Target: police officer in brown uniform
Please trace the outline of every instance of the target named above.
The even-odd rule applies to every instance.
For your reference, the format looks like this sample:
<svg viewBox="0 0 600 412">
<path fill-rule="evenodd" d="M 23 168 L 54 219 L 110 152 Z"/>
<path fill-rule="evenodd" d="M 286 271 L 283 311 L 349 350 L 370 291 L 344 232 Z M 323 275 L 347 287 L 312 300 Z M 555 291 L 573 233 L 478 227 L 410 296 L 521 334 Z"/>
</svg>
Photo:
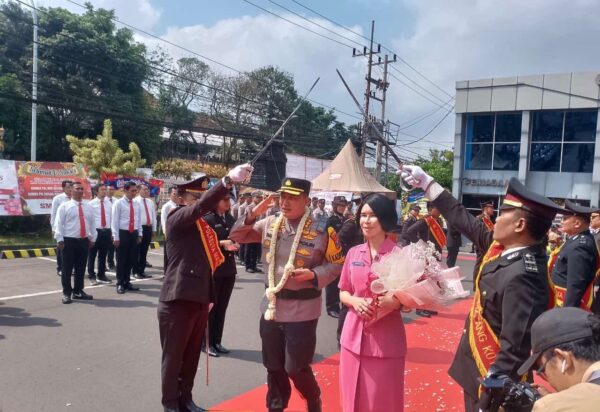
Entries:
<svg viewBox="0 0 600 412">
<path fill-rule="evenodd" d="M 180 206 L 169 214 L 166 225 L 167 233 L 166 249 L 169 256 L 159 300 L 158 315 L 162 353 L 162 403 L 165 411 L 173 412 L 184 411 L 204 411 L 192 401 L 192 391 L 194 379 L 198 366 L 202 338 L 206 327 L 210 303 L 214 300 L 214 291 L 212 273 L 224 259 L 220 249 L 216 234 L 202 218 L 214 208 L 222 198 L 228 195 L 233 182 L 242 182 L 248 177 L 252 169 L 250 165 L 241 165 L 232 170 L 217 184 L 198 198 L 208 185 L 208 178 L 201 178 L 178 187 L 185 206 Z"/>
<path fill-rule="evenodd" d="M 484 391 L 480 386 L 480 379 L 486 377 L 517 381 L 522 378 L 517 371 L 529 356 L 531 348 L 530 336 L 531 326 L 537 317 L 547 309 L 549 303 L 550 287 L 548 282 L 547 261 L 544 239 L 555 215 L 561 208 L 548 199 L 529 190 L 515 178 L 511 179 L 493 232 L 488 230 L 482 221 L 473 216 L 455 199 L 418 166 L 403 166 L 401 176 L 407 183 L 425 189 L 425 194 L 441 212 L 448 222 L 486 252 L 476 280 L 476 289 L 472 308 L 466 321 L 465 329 L 448 374 L 457 381 L 464 391 L 466 411 L 488 410 L 499 401 L 488 391 Z"/>
<path fill-rule="evenodd" d="M 240 243 L 245 243 L 261 241 L 263 246 L 262 260 L 267 272 L 267 295 L 261 306 L 260 333 L 262 341 L 263 363 L 268 373 L 267 379 L 268 389 L 266 400 L 268 411 L 273 412 L 283 411 L 287 407 L 291 392 L 290 379 L 306 401 L 308 412 L 321 412 L 320 390 L 310 366 L 315 352 L 317 323 L 322 307 L 321 290 L 341 273 L 343 258 L 335 230 L 327 227 L 326 217 L 314 221 L 309 210 L 311 182 L 301 179 L 287 178 L 282 181 L 280 206 L 281 214 L 256 221 L 256 216 L 264 214 L 272 201 L 269 197 L 258 205 L 243 219 L 238 220 L 230 233 L 230 239 Z"/>
</svg>

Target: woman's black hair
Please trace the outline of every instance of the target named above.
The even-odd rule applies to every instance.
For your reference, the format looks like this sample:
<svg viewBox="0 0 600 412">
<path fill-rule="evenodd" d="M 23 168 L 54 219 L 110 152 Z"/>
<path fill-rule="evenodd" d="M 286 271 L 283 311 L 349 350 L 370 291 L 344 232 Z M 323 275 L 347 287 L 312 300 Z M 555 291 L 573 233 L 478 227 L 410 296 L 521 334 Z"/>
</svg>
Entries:
<svg viewBox="0 0 600 412">
<path fill-rule="evenodd" d="M 594 315 L 589 317 L 593 336 L 558 345 L 544 352 L 544 359 L 551 359 L 554 355 L 554 349 L 560 349 L 572 353 L 575 358 L 588 362 L 594 363 L 600 361 L 600 315 Z"/>
<path fill-rule="evenodd" d="M 368 205 L 373 211 L 384 231 L 389 232 L 393 231 L 396 227 L 398 216 L 396 211 L 394 202 L 392 200 L 381 194 L 376 193 L 367 196 L 363 201 L 357 211 L 356 221 L 359 222 L 363 206 Z"/>
</svg>

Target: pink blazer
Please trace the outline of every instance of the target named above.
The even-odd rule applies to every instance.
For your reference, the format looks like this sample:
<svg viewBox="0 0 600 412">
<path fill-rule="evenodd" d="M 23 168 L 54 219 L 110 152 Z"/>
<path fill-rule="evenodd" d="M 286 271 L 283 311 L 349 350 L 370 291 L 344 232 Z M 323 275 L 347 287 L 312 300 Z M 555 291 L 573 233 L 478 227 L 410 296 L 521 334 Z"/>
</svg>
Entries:
<svg viewBox="0 0 600 412">
<path fill-rule="evenodd" d="M 406 353 L 406 339 L 404 326 L 400 311 L 393 312 L 365 328 L 366 321 L 359 317 L 353 308 L 349 306 L 347 316 L 344 323 L 341 338 L 341 345 L 346 349 L 360 355 L 373 357 L 390 358 L 404 357 Z M 371 297 L 370 287 L 370 280 L 378 278 L 375 274 L 371 272 L 371 260 L 368 243 L 353 247 L 349 250 L 343 267 L 339 284 L 340 290 L 348 292 L 354 296 Z M 386 238 L 373 260 L 377 261 L 382 256 L 399 247 L 391 240 Z"/>
</svg>

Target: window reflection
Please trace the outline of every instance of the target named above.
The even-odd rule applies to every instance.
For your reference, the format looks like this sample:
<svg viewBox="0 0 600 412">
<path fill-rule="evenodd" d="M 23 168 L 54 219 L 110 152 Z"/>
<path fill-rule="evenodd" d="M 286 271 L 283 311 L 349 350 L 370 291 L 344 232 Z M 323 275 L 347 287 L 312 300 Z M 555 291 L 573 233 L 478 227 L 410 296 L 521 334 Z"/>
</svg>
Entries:
<svg viewBox="0 0 600 412">
<path fill-rule="evenodd" d="M 495 137 L 495 142 L 520 142 L 521 134 L 521 127 L 522 115 L 521 113 L 515 114 L 496 114 Z"/>
<path fill-rule="evenodd" d="M 595 142 L 596 127 L 598 112 L 596 111 L 578 111 L 576 112 L 567 112 L 565 121 L 564 140 L 566 142 L 588 142 L 592 143 Z"/>
<path fill-rule="evenodd" d="M 562 141 L 562 135 L 564 115 L 564 111 L 539 111 L 534 113 L 533 119 L 532 136 L 532 141 Z"/>
<path fill-rule="evenodd" d="M 488 142 L 492 143 L 493 135 L 494 115 L 469 115 L 467 119 L 466 138 L 466 143 Z"/>
<path fill-rule="evenodd" d="M 560 166 L 561 144 L 536 143 L 531 145 L 530 168 L 531 171 L 559 171 Z"/>
<path fill-rule="evenodd" d="M 587 144 L 582 144 L 564 143 L 563 149 L 562 172 L 587 173 L 591 173 L 593 168 L 594 154 L 594 144 L 589 143 Z"/>
<path fill-rule="evenodd" d="M 468 170 L 491 170 L 492 164 L 492 144 L 470 144 L 466 146 L 465 167 Z"/>
<path fill-rule="evenodd" d="M 520 144 L 494 144 L 494 149 L 493 170 L 518 170 L 519 160 Z"/>
</svg>

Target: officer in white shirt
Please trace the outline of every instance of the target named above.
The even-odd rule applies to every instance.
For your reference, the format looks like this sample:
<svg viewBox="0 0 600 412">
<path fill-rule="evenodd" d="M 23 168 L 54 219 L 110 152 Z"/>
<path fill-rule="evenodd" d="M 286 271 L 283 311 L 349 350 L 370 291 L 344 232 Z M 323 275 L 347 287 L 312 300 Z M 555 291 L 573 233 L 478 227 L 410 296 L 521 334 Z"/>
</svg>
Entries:
<svg viewBox="0 0 600 412">
<path fill-rule="evenodd" d="M 111 240 L 111 242 L 108 251 L 107 260 L 108 270 L 115 270 L 115 261 L 114 257 L 115 253 L 115 249 L 113 244 Z M 111 208 L 115 201 L 118 199 L 114 197 L 114 192 L 115 188 L 111 185 L 107 185 L 107 193 L 106 198 L 111 204 Z"/>
<path fill-rule="evenodd" d="M 111 217 L 112 205 L 106 197 L 106 184 L 100 183 L 94 187 L 95 198 L 88 203 L 93 213 L 97 236 L 96 242 L 90 250 L 88 258 L 88 277 L 92 285 L 100 283 L 107 284 L 112 282 L 106 275 L 106 260 L 109 247 L 112 242 L 111 225 Z M 96 257 L 98 255 L 98 270 L 97 275 L 94 269 Z"/>
<path fill-rule="evenodd" d="M 111 223 L 112 235 L 117 257 L 117 293 L 122 294 L 128 291 L 135 291 L 140 289 L 130 284 L 131 271 L 135 267 L 138 254 L 137 249 L 142 237 L 141 217 L 139 204 L 134 199 L 138 192 L 137 185 L 133 182 L 129 181 L 124 184 L 123 189 L 124 196 L 114 202 L 112 210 Z"/>
<path fill-rule="evenodd" d="M 83 185 L 79 182 L 72 182 L 72 199 L 59 206 L 55 223 L 55 238 L 58 243 L 58 250 L 62 250 L 62 274 L 61 279 L 63 290 L 62 302 L 69 305 L 73 299 L 90 300 L 94 298 L 84 292 L 84 276 L 88 250 L 94 243 L 96 239 L 96 230 L 92 211 L 88 204 L 83 204 Z M 71 274 L 74 269 L 74 286 L 71 285 Z"/>
<path fill-rule="evenodd" d="M 165 240 L 166 245 L 166 226 L 167 218 L 171 211 L 178 207 L 182 201 L 181 197 L 178 195 L 177 186 L 171 186 L 169 189 L 169 200 L 162 207 L 160 216 L 162 233 L 163 233 Z M 163 250 L 163 268 L 166 269 L 167 265 L 167 252 L 166 247 Z"/>
<path fill-rule="evenodd" d="M 55 225 L 56 217 L 59 206 L 63 203 L 71 199 L 72 185 L 73 181 L 69 180 L 63 180 L 62 185 L 63 193 L 57 195 L 53 197 L 52 202 L 51 213 L 50 218 L 51 228 L 54 235 L 55 232 Z M 57 249 L 57 275 L 61 277 L 62 250 Z"/>
<path fill-rule="evenodd" d="M 150 189 L 148 185 L 144 184 L 138 185 L 139 195 L 134 199 L 139 205 L 141 217 L 142 233 L 142 239 L 138 249 L 138 255 L 137 264 L 134 268 L 134 277 L 137 279 L 141 279 L 152 276 L 145 274 L 145 269 L 147 265 L 147 256 L 150 244 L 153 236 L 156 232 L 157 228 L 157 223 L 156 206 L 154 200 L 150 196 Z"/>
</svg>

